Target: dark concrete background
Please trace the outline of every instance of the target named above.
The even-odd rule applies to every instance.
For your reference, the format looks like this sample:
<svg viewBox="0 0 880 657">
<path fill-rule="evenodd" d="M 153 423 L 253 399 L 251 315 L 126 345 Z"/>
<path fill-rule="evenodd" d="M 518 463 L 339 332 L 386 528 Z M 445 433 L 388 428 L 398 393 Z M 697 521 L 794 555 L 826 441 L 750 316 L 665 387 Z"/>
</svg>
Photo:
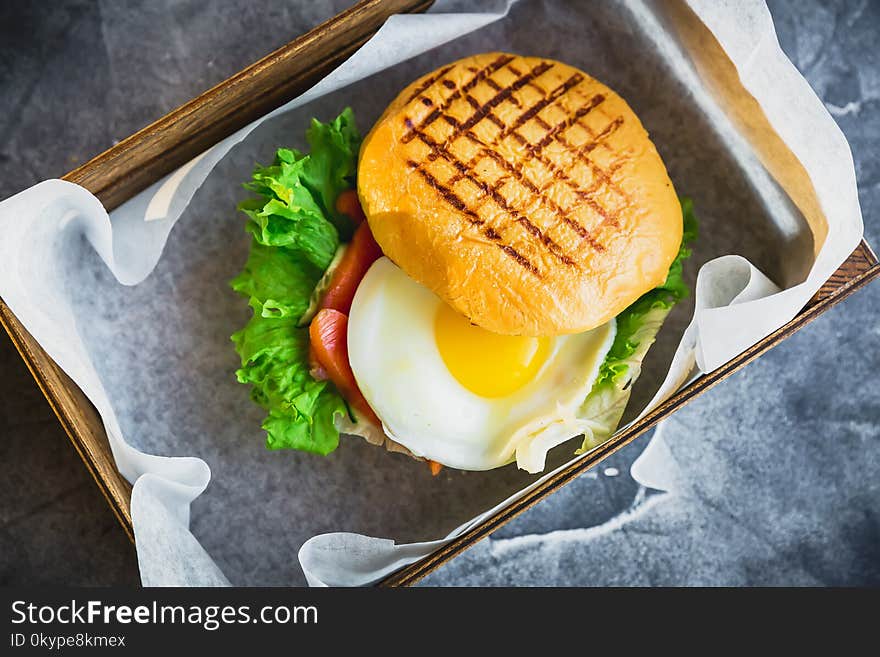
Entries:
<svg viewBox="0 0 880 657">
<path fill-rule="evenodd" d="M 841 304 L 776 349 L 677 413 L 664 434 L 669 494 L 631 520 L 584 529 L 582 509 L 600 482 L 617 476 L 614 459 L 596 473 L 567 487 L 428 578 L 433 585 L 480 584 L 825 584 L 880 585 L 880 338 L 880 285 L 873 285 Z M 345 7 L 347 2 L 212 0 L 208 2 L 163 0 L 35 3 L 24 0 L 1 0 L 0 5 L 0 198 L 64 172 Z M 10 342 L 3 337 L 0 348 L 0 585 L 51 583 L 90 585 L 138 583 L 135 554 Z M 781 2 L 770 2 L 782 46 L 819 94 L 852 143 L 868 240 L 880 244 L 880 49 L 880 2 Z M 626 486 L 599 486 L 604 495 L 619 494 Z M 627 449 L 641 451 L 647 442 L 642 440 Z"/>
</svg>

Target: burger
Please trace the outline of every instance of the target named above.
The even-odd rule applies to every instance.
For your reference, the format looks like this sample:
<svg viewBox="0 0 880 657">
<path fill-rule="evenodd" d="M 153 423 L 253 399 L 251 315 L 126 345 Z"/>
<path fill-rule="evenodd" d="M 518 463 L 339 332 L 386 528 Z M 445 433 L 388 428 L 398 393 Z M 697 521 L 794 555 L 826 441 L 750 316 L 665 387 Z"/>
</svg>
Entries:
<svg viewBox="0 0 880 657">
<path fill-rule="evenodd" d="M 266 410 L 267 447 L 328 454 L 337 448 L 343 433 L 428 461 L 435 474 L 442 467 L 484 471 L 514 462 L 529 472 L 543 471 L 548 450 L 580 435 L 582 452 L 610 437 L 619 423 L 646 354 L 667 314 L 687 293 L 681 270 L 697 230 L 690 203 L 679 199 L 660 156 L 634 112 L 619 95 L 584 72 L 556 60 L 488 52 L 453 62 L 414 81 L 395 98 L 362 141 L 349 108 L 328 124 L 314 120 L 306 133 L 309 152 L 280 148 L 271 167 L 257 167 L 246 187 L 254 196 L 241 204 L 252 240 L 248 260 L 231 287 L 248 298 L 254 315 L 232 339 L 242 362 L 237 381 L 251 385 L 251 397 Z"/>
</svg>

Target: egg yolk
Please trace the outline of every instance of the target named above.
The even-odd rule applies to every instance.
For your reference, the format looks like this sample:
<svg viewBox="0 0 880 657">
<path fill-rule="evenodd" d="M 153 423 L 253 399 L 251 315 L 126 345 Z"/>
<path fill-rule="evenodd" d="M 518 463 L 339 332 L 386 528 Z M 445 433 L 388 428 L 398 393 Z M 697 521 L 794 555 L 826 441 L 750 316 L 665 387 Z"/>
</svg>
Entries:
<svg viewBox="0 0 880 657">
<path fill-rule="evenodd" d="M 511 336 L 496 334 L 471 324 L 469 320 L 445 304 L 441 304 L 435 319 L 435 340 L 443 360 L 450 372 L 465 388 L 478 395 L 486 397 L 500 397 L 514 392 L 534 377 L 548 357 L 551 349 L 550 338 Z"/>
</svg>

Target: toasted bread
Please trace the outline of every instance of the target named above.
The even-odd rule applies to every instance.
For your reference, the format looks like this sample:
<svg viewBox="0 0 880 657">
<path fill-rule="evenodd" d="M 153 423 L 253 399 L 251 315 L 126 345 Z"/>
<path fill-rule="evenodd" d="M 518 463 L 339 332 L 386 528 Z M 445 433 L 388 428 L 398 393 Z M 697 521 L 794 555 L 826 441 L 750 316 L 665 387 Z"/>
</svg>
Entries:
<svg viewBox="0 0 880 657">
<path fill-rule="evenodd" d="M 414 279 L 423 284 L 474 323 L 496 333 L 540 336 L 583 332 L 612 319 L 645 292 L 663 283 L 682 239 L 682 210 L 661 158 L 635 114 L 620 96 L 582 71 L 554 60 L 489 52 L 451 63 L 411 83 L 390 105 L 363 142 L 358 169 L 358 194 L 373 233 L 384 253 Z"/>
</svg>

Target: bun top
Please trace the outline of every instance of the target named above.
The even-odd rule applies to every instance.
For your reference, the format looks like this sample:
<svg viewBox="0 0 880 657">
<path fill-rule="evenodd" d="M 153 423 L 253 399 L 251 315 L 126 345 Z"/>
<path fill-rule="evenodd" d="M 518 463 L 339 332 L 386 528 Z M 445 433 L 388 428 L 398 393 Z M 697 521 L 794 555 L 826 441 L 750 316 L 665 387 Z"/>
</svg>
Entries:
<svg viewBox="0 0 880 657">
<path fill-rule="evenodd" d="M 475 324 L 496 333 L 541 336 L 587 331 L 613 318 L 645 292 L 663 283 L 683 237 L 680 204 L 658 153 L 635 114 L 619 95 L 578 69 L 552 60 L 489 52 L 453 62 L 411 83 L 389 106 L 362 143 L 358 172 L 358 193 L 373 234 L 385 254 L 415 280 L 423 284 Z"/>
</svg>

